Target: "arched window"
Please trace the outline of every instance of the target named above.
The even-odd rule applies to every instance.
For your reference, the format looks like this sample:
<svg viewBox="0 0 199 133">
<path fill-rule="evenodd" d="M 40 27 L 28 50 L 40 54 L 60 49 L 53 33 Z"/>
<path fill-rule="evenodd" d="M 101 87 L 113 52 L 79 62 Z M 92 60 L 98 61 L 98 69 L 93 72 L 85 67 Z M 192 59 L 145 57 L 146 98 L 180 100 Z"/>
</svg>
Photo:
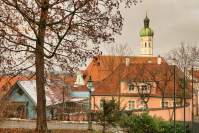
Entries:
<svg viewBox="0 0 199 133">
<path fill-rule="evenodd" d="M 145 41 L 145 49 L 147 47 L 147 43 Z"/>
</svg>

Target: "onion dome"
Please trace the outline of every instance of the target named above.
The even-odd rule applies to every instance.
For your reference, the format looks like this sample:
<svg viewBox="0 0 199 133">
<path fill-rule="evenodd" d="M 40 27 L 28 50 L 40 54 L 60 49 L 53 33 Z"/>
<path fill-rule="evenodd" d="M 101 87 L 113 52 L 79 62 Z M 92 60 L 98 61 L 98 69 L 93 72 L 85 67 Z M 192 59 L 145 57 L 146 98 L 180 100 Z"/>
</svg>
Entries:
<svg viewBox="0 0 199 133">
<path fill-rule="evenodd" d="M 140 34 L 141 37 L 148 36 L 153 36 L 154 34 L 153 30 L 149 27 L 149 24 L 150 20 L 147 16 L 147 14 L 144 20 L 144 28 L 141 29 Z"/>
</svg>

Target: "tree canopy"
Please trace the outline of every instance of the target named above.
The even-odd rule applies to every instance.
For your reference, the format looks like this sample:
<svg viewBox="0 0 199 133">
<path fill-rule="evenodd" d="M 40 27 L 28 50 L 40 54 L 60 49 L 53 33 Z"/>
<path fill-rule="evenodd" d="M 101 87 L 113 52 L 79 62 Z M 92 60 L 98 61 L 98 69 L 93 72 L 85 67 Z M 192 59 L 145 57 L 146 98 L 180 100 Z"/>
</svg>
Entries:
<svg viewBox="0 0 199 133">
<path fill-rule="evenodd" d="M 99 50 L 99 44 L 103 42 L 110 42 L 114 41 L 114 35 L 121 33 L 123 23 L 123 19 L 120 10 L 120 3 L 124 3 L 124 5 L 129 6 L 137 3 L 137 0 L 0 0 L 0 7 L 0 61 L 2 70 L 1 74 L 9 73 L 14 74 L 31 68 L 35 66 L 36 75 L 37 97 L 37 130 L 42 132 L 47 131 L 46 114 L 45 83 L 45 71 L 52 70 L 57 67 L 64 71 L 69 71 L 75 68 L 83 61 L 87 58 L 100 53 Z"/>
</svg>

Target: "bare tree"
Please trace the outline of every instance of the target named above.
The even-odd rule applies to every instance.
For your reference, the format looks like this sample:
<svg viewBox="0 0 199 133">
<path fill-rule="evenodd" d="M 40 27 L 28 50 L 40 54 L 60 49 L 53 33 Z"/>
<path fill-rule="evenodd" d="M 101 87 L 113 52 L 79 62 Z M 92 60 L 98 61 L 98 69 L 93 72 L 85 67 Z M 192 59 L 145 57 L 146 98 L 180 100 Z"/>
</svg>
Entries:
<svg viewBox="0 0 199 133">
<path fill-rule="evenodd" d="M 144 104 L 147 110 L 148 108 L 148 103 L 150 99 L 152 93 L 160 94 L 159 93 L 159 91 L 162 98 L 162 103 L 164 103 L 165 98 L 169 90 L 168 91 L 169 87 L 173 84 L 173 71 L 172 67 L 164 63 L 162 64 L 141 64 L 137 65 L 135 75 L 132 80 L 136 87 L 137 88 L 138 94 Z M 164 107 L 164 104 L 161 105 Z M 152 89 L 156 89 L 155 91 Z M 143 86 L 140 85 L 142 84 Z"/>
<path fill-rule="evenodd" d="M 131 56 L 133 52 L 132 48 L 129 47 L 128 44 L 115 44 L 113 45 L 106 45 L 105 48 L 105 54 L 109 55 L 118 56 Z"/>
<path fill-rule="evenodd" d="M 169 52 L 166 58 L 169 60 L 173 59 L 175 58 L 177 62 L 177 66 L 182 69 L 183 71 L 184 67 L 186 68 L 190 68 L 193 65 L 199 62 L 198 57 L 199 59 L 199 48 L 196 46 L 191 46 L 182 42 L 179 48 L 172 50 Z"/>
<path fill-rule="evenodd" d="M 137 0 L 114 0 L 116 1 L 108 0 L 0 0 L 0 36 L 1 62 L 4 62 L 4 72 L 10 72 L 15 73 L 16 70 L 24 71 L 35 66 L 36 75 L 37 97 L 37 124 L 36 129 L 40 132 L 47 132 L 46 113 L 46 103 L 44 86 L 45 84 L 45 69 L 53 69 L 58 66 L 58 68 L 64 71 L 68 71 L 78 67 L 80 62 L 85 60 L 87 57 L 91 57 L 99 53 L 99 48 L 98 44 L 102 42 L 109 42 L 114 41 L 113 34 L 120 34 L 123 25 L 122 20 L 123 20 L 119 10 L 119 2 L 124 2 L 128 7 L 133 3 L 137 3 Z"/>
<path fill-rule="evenodd" d="M 125 63 L 126 61 L 125 57 L 128 58 L 129 58 L 129 63 L 130 61 L 130 57 L 127 57 L 133 54 L 132 53 L 132 49 L 126 44 L 116 44 L 112 45 L 106 45 L 106 53 L 108 57 L 105 57 L 103 60 L 103 64 L 105 64 L 109 72 L 112 73 L 118 68 L 116 67 L 120 67 L 120 65 Z M 119 69 L 117 75 L 118 79 L 117 86 L 120 86 L 120 82 L 122 77 L 122 71 L 120 70 Z M 118 88 L 118 101 L 119 105 L 118 108 L 120 108 L 120 104 L 121 90 L 122 89 Z"/>
<path fill-rule="evenodd" d="M 111 45 L 107 45 L 105 46 L 106 52 L 102 54 L 105 54 L 101 56 L 103 57 L 102 58 L 101 60 L 99 56 L 99 62 L 102 63 L 103 67 L 107 67 L 105 69 L 111 72 L 113 72 L 120 64 L 125 63 L 125 56 L 130 56 L 132 52 L 128 45 L 126 44 L 115 44 Z"/>
<path fill-rule="evenodd" d="M 162 64 L 155 68 L 154 69 L 153 71 L 149 71 L 150 76 L 152 81 L 153 81 L 157 84 L 156 85 L 157 90 L 159 90 L 161 94 L 162 98 L 162 106 L 164 109 L 164 103 L 166 95 L 166 92 L 169 90 L 167 90 L 169 86 L 173 80 L 173 74 L 172 67 L 166 64 Z"/>
<path fill-rule="evenodd" d="M 153 82 L 150 77 L 148 73 L 148 65 L 146 64 L 134 64 L 134 70 L 133 75 L 131 75 L 130 79 L 131 79 L 129 84 L 133 84 L 133 85 L 135 88 L 139 97 L 140 97 L 142 103 L 144 107 L 143 109 L 147 111 L 148 109 L 148 102 L 149 102 L 152 91 L 153 86 Z"/>
<path fill-rule="evenodd" d="M 177 62 L 177 66 L 183 71 L 185 71 L 185 76 L 186 74 L 185 81 L 181 77 L 178 81 L 179 83 L 181 88 L 186 88 L 186 93 L 184 95 L 185 98 L 183 99 L 185 100 L 188 94 L 189 90 L 188 86 L 189 82 L 188 81 L 192 79 L 191 74 L 190 68 L 198 68 L 199 66 L 199 47 L 195 46 L 189 46 L 189 44 L 184 44 L 186 43 L 182 42 L 180 47 L 171 51 L 170 52 L 168 55 L 168 60 L 175 58 Z M 196 95 L 198 95 L 197 87 L 193 88 L 196 90 Z M 195 78 L 193 79 L 197 82 L 197 79 Z M 195 83 L 193 84 L 197 85 L 197 83 Z"/>
</svg>

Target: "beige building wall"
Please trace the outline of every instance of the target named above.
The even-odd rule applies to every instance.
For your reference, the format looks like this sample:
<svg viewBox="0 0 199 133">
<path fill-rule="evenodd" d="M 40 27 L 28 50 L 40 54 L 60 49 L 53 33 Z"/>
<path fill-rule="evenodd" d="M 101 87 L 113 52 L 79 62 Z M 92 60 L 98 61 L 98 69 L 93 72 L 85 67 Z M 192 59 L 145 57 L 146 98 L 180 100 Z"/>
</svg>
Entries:
<svg viewBox="0 0 199 133">
<path fill-rule="evenodd" d="M 162 108 L 161 105 L 161 98 L 150 97 L 148 104 L 149 110 L 149 114 L 152 116 L 159 117 L 166 121 L 173 120 L 173 102 L 172 98 L 166 98 L 165 101 L 168 101 L 169 105 L 168 108 Z M 141 105 L 141 101 L 140 97 L 133 97 L 121 96 L 120 99 L 120 108 L 128 111 L 129 110 L 128 105 L 129 101 L 135 101 L 135 109 L 139 109 L 143 107 L 142 103 Z M 118 96 L 113 97 L 111 96 L 92 96 L 92 110 L 96 110 L 96 111 L 100 109 L 100 100 L 104 99 L 109 100 L 110 100 L 113 98 L 116 100 L 118 100 Z M 183 106 L 177 106 L 176 109 L 176 120 L 179 121 L 183 121 L 184 119 L 184 110 Z M 186 101 L 189 103 L 189 106 L 186 107 L 186 121 L 191 121 L 191 114 L 192 109 L 191 105 L 191 101 L 190 99 Z M 194 114 L 196 114 L 196 107 L 194 107 Z M 136 111 L 135 111 L 134 113 L 141 113 Z"/>
</svg>

